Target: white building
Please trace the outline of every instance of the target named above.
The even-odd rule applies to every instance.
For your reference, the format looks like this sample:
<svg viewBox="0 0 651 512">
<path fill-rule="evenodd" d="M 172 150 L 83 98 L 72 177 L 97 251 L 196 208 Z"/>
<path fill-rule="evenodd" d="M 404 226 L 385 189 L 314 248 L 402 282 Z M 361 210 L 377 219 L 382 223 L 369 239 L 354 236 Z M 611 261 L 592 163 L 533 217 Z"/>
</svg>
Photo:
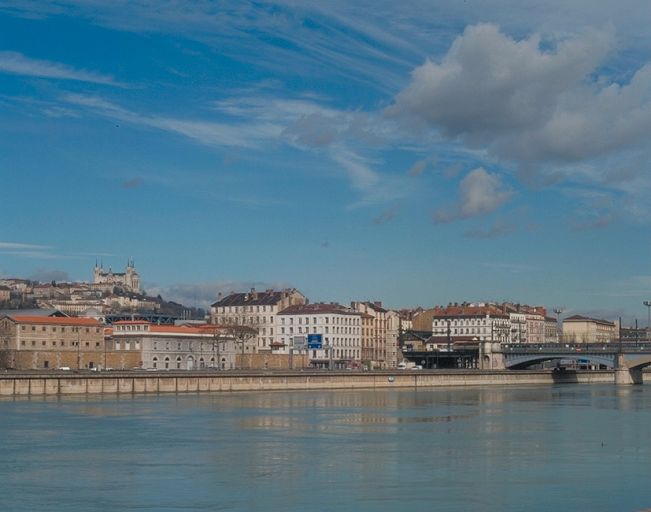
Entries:
<svg viewBox="0 0 651 512">
<path fill-rule="evenodd" d="M 511 342 L 511 323 L 509 315 L 496 306 L 483 304 L 476 305 L 472 304 L 457 304 L 442 308 L 434 308 L 432 319 L 432 340 L 445 344 L 449 338 L 452 343 L 475 343 L 479 341 Z"/>
<path fill-rule="evenodd" d="M 258 335 L 245 348 L 245 352 L 250 353 L 270 351 L 278 344 L 283 342 L 276 329 L 276 316 L 278 312 L 293 305 L 305 304 L 308 299 L 296 289 L 287 289 L 279 291 L 268 289 L 260 293 L 253 288 L 247 293 L 231 293 L 225 297 L 219 294 L 218 299 L 211 307 L 211 323 L 218 325 L 240 325 L 257 329 Z"/>
<path fill-rule="evenodd" d="M 311 366 L 323 368 L 331 367 L 336 368 L 359 367 L 361 359 L 361 313 L 338 304 L 316 303 L 290 306 L 277 314 L 276 325 L 280 343 L 277 350 L 287 354 L 292 347 L 314 339 L 320 340 L 322 345 L 321 349 L 313 348 L 307 350 Z"/>
<path fill-rule="evenodd" d="M 179 370 L 188 370 L 209 368 L 228 369 L 235 368 L 235 357 L 237 349 L 234 339 L 224 334 L 223 330 L 213 325 L 189 326 L 156 325 L 145 321 L 121 321 L 113 324 L 112 337 L 115 351 L 126 350 L 140 350 L 142 367 L 146 369 Z"/>
</svg>

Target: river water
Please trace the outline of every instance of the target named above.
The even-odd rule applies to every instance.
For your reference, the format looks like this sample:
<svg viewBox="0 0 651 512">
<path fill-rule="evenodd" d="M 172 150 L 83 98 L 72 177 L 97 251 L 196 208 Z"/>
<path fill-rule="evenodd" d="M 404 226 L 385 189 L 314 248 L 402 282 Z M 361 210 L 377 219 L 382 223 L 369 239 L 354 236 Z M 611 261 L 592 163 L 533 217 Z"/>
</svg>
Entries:
<svg viewBox="0 0 651 512">
<path fill-rule="evenodd" d="M 562 385 L 551 386 L 359 391 L 286 392 L 45 399 L 0 400 L 0 511 L 78 511 L 407 511 L 639 511 L 651 508 L 651 386 L 617 387 L 610 385 Z"/>
</svg>

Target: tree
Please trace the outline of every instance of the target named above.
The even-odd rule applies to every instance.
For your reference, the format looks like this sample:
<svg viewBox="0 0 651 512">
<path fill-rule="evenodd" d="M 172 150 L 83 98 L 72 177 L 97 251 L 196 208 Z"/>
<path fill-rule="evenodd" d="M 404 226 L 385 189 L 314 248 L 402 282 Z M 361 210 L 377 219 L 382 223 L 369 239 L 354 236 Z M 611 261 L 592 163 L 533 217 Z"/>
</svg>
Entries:
<svg viewBox="0 0 651 512">
<path fill-rule="evenodd" d="M 234 324 L 230 324 L 225 327 L 225 333 L 234 340 L 236 346 L 239 344 L 241 348 L 241 364 L 244 365 L 244 357 L 245 347 L 247 343 L 258 335 L 257 329 L 247 326 Z"/>
</svg>

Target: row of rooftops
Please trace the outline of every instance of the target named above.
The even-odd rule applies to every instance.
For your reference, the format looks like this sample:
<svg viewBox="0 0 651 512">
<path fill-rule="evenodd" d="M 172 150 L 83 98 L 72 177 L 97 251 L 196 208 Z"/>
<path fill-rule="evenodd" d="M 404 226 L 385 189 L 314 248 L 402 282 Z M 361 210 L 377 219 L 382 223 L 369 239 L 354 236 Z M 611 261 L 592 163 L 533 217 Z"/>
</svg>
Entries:
<svg viewBox="0 0 651 512">
<path fill-rule="evenodd" d="M 252 288 L 249 292 L 241 293 L 230 292 L 227 296 L 223 297 L 221 291 L 218 295 L 218 300 L 211 307 L 234 306 L 240 306 L 271 305 L 275 305 L 295 294 L 301 294 L 295 288 L 279 290 L 269 289 L 259 292 Z"/>
<path fill-rule="evenodd" d="M 290 306 L 277 313 L 279 315 L 301 315 L 324 314 L 347 315 L 355 315 L 359 316 L 362 314 L 359 312 L 336 303 L 314 303 L 312 304 L 303 304 Z"/>
</svg>

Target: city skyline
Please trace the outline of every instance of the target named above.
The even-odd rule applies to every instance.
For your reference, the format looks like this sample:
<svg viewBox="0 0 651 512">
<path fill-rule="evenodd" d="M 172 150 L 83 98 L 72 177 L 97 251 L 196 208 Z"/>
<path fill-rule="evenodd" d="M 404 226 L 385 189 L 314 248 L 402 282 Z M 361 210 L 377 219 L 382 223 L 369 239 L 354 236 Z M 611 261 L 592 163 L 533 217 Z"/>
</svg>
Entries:
<svg viewBox="0 0 651 512">
<path fill-rule="evenodd" d="M 649 149 L 644 146 L 651 123 L 651 38 L 647 30 L 651 16 L 643 1 L 606 4 L 550 2 L 542 9 L 511 2 L 411 2 L 399 7 L 387 2 L 274 4 L 200 3 L 182 9 L 175 3 L 5 2 L 0 5 L 0 163 L 3 173 L 2 231 L 0 235 L 0 276 L 88 280 L 96 257 L 118 270 L 133 255 L 147 291 L 203 304 L 220 291 L 292 286 L 319 300 L 381 299 L 392 308 L 466 301 L 510 300 L 612 318 L 620 315 L 646 322 L 645 300 L 651 299 L 651 262 Z"/>
</svg>

